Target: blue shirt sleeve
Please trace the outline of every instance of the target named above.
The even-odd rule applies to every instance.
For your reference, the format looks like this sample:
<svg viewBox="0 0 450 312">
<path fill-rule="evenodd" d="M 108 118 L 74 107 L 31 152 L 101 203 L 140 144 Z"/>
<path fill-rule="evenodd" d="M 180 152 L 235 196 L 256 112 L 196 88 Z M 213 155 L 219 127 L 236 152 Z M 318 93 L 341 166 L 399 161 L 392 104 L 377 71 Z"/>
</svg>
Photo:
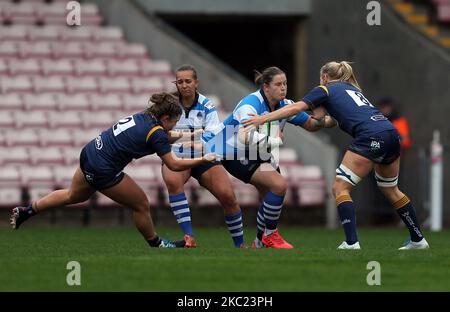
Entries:
<svg viewBox="0 0 450 312">
<path fill-rule="evenodd" d="M 310 92 L 303 97 L 302 101 L 303 101 L 312 109 L 316 108 L 325 104 L 327 100 L 329 95 L 328 90 L 326 86 L 318 86 L 310 91 Z"/>
<path fill-rule="evenodd" d="M 168 137 L 165 131 L 161 129 L 157 129 L 157 130 L 153 132 L 147 140 L 147 144 L 153 151 L 157 153 L 158 156 L 162 156 L 170 152 L 171 152 L 171 147 L 168 140 Z"/>
<path fill-rule="evenodd" d="M 289 119 L 288 120 L 289 123 L 299 126 L 304 124 L 309 118 L 309 116 L 308 114 L 304 112 L 300 112 L 300 113 L 293 117 L 292 117 Z"/>
</svg>

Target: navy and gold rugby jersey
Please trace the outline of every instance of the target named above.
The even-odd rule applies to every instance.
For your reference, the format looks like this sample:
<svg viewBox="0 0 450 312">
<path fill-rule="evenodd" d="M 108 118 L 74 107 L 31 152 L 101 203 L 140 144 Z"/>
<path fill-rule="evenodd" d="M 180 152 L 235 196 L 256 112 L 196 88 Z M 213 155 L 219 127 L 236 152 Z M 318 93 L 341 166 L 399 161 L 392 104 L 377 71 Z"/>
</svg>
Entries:
<svg viewBox="0 0 450 312">
<path fill-rule="evenodd" d="M 320 106 L 324 107 L 333 118 L 336 119 L 341 129 L 353 137 L 360 136 L 369 136 L 387 130 L 391 130 L 396 128 L 380 112 L 367 100 L 359 89 L 347 82 L 338 81 L 319 86 L 310 91 L 302 100 L 312 109 Z"/>
<path fill-rule="evenodd" d="M 123 118 L 110 128 L 104 131 L 96 138 L 86 145 L 86 150 L 89 161 L 99 169 L 120 171 L 129 163 L 134 159 L 155 153 L 159 156 L 161 156 L 171 151 L 171 147 L 169 143 L 167 134 L 157 120 L 143 113 L 136 113 L 136 114 Z"/>
</svg>

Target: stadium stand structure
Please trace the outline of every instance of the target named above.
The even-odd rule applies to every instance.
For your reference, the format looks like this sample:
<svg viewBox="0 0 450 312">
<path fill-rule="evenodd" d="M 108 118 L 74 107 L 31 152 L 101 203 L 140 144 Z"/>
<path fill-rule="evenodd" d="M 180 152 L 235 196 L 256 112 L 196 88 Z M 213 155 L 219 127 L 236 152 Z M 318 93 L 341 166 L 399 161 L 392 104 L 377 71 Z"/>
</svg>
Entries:
<svg viewBox="0 0 450 312">
<path fill-rule="evenodd" d="M 52 1 L 28 0 L 19 2 L 0 1 L 0 61 L 0 207 L 7 208 L 21 204 L 30 199 L 35 200 L 55 189 L 69 186 L 73 174 L 78 164 L 81 147 L 120 118 L 144 109 L 151 93 L 173 89 L 174 74 L 168 61 L 151 59 L 144 45 L 130 43 L 125 40 L 122 28 L 102 25 L 102 19 L 95 4 L 82 3 L 83 26 L 71 27 L 66 25 L 65 1 Z M 295 206 L 301 205 L 310 206 L 325 205 L 325 185 L 319 166 L 301 166 L 294 150 L 284 149 L 280 154 L 283 173 L 288 177 L 290 188 L 286 203 Z M 152 205 L 163 205 L 167 193 L 160 172 L 161 160 L 156 155 L 141 159 L 129 165 L 125 170 L 148 194 Z M 218 205 L 217 200 L 207 191 L 200 187 L 194 179 L 190 179 L 185 189 L 189 196 L 196 199 L 196 206 Z M 232 178 L 239 202 L 244 206 L 255 206 L 259 204 L 258 194 L 254 188 Z M 93 205 L 97 207 L 108 207 L 115 203 L 99 193 Z M 220 106 L 220 100 L 212 95 L 215 102 Z"/>
<path fill-rule="evenodd" d="M 434 42 L 450 50 L 450 0 L 430 0 L 426 1 L 410 0 L 390 0 L 390 2 L 396 12 L 403 17 L 406 22 L 419 30 Z"/>
</svg>

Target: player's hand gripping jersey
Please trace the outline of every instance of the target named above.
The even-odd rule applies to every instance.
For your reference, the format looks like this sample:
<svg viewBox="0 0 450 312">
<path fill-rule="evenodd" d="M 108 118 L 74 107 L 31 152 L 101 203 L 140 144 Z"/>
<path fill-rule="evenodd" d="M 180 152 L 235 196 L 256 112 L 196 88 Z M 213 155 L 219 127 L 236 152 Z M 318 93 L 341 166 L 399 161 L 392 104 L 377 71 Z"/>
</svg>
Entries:
<svg viewBox="0 0 450 312">
<path fill-rule="evenodd" d="M 220 127 L 220 123 L 216 108 L 208 98 L 201 94 L 197 93 L 195 98 L 194 105 L 189 109 L 182 107 L 183 112 L 173 131 L 192 133 L 197 130 L 201 129 L 205 130 L 202 136 L 195 137 L 190 144 L 176 143 L 172 144 L 172 150 L 178 157 L 185 158 L 202 157 L 202 151 L 194 149 L 195 143 L 199 143 L 201 144 L 205 141 L 210 140 L 213 135 Z"/>
</svg>

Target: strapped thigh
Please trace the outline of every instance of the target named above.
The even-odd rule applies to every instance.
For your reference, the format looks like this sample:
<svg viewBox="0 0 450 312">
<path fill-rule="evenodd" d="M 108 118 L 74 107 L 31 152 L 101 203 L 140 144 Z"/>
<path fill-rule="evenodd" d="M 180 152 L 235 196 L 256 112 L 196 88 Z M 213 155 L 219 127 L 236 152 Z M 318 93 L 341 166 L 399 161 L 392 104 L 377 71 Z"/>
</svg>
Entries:
<svg viewBox="0 0 450 312">
<path fill-rule="evenodd" d="M 357 175 L 351 170 L 349 168 L 342 164 L 340 164 L 340 165 L 336 170 L 336 178 L 342 179 L 343 180 L 349 183 L 354 186 L 361 181 L 361 178 Z"/>
<path fill-rule="evenodd" d="M 394 177 L 387 178 L 383 177 L 380 175 L 375 171 L 375 179 L 379 187 L 393 187 L 397 185 L 398 183 L 398 175 Z"/>
</svg>

